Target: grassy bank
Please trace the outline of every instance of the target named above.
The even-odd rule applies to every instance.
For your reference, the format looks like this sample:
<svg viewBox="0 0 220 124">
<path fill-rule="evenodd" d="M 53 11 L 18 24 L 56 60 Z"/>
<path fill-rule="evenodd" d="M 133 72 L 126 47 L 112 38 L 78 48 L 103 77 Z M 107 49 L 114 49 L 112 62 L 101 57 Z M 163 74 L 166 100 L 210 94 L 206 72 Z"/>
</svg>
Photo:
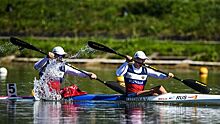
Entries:
<svg viewBox="0 0 220 124">
<path fill-rule="evenodd" d="M 163 39 L 190 40 L 194 39 L 211 40 L 220 40 L 219 31 L 220 33 L 220 1 L 218 0 L 142 0 L 55 0 L 1 0 L 0 9 L 0 36 L 7 36 L 15 35 L 24 36 L 42 36 L 51 37 L 55 36 L 60 37 L 60 36 L 83 37 L 95 36 L 97 37 L 101 36 L 118 38 L 141 37 L 147 37 L 149 36 Z"/>
<path fill-rule="evenodd" d="M 186 57 L 191 60 L 208 61 L 220 61 L 220 44 L 216 42 L 210 42 L 194 41 L 186 42 L 163 40 L 158 40 L 150 38 L 135 38 L 123 40 L 117 39 L 95 38 L 50 38 L 40 39 L 34 38 L 28 37 L 30 38 L 20 38 L 30 43 L 46 52 L 51 51 L 53 47 L 59 45 L 63 47 L 69 54 L 69 56 L 74 55 L 81 50 L 79 58 L 121 58 L 113 54 L 108 54 L 104 52 L 97 51 L 93 52 L 89 51 L 88 48 L 85 52 L 87 41 L 92 40 L 105 45 L 123 54 L 133 55 L 137 50 L 142 50 L 149 56 L 153 54 L 157 53 L 158 56 L 173 56 L 177 58 L 182 56 Z M 9 43 L 7 39 L 4 40 L 0 40 L 1 56 L 9 55 L 11 54 L 15 54 L 20 57 L 43 57 L 44 55 L 34 51 L 28 50 L 24 50 L 20 53 L 15 46 Z"/>
</svg>

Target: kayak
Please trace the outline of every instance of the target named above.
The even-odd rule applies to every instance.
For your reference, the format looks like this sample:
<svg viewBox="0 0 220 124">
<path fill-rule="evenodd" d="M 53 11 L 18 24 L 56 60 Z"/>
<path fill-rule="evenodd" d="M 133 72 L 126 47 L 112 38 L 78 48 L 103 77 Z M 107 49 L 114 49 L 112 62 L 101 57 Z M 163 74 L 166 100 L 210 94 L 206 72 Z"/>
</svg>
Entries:
<svg viewBox="0 0 220 124">
<path fill-rule="evenodd" d="M 0 101 L 7 101 L 5 100 L 13 101 L 34 101 L 34 97 L 32 96 L 11 96 L 13 97 L 7 96 L 0 96 Z"/>
<path fill-rule="evenodd" d="M 89 100 L 108 101 L 123 101 L 142 102 L 160 102 L 165 103 L 163 102 L 180 103 L 186 102 L 193 103 L 213 103 L 220 104 L 220 95 L 199 94 L 194 94 L 180 93 L 166 93 L 168 94 L 164 94 L 156 96 L 151 96 L 133 97 L 127 97 L 123 95 L 117 94 L 89 94 L 78 96 L 74 96 L 62 99 L 64 100 L 73 101 L 85 101 Z M 0 99 L 1 100 L 28 101 L 34 101 L 34 97 L 30 96 L 19 96 L 15 97 L 1 96 Z"/>
<path fill-rule="evenodd" d="M 216 95 L 200 94 L 195 94 L 177 93 L 166 93 L 168 94 L 164 94 L 156 96 L 151 96 L 133 97 L 126 97 L 122 95 L 117 95 L 111 94 L 113 95 L 107 94 L 90 94 L 79 96 L 72 97 L 66 98 L 69 100 L 100 100 L 115 101 L 120 100 L 136 102 L 192 102 L 205 103 L 214 102 L 212 103 L 219 102 L 220 104 L 220 95 Z"/>
</svg>

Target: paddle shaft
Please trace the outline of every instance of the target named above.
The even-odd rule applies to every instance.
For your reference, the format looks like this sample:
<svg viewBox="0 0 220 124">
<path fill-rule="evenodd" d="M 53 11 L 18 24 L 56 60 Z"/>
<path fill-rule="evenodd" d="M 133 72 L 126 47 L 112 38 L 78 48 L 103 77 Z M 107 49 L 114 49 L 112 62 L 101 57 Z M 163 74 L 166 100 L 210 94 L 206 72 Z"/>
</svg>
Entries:
<svg viewBox="0 0 220 124">
<path fill-rule="evenodd" d="M 201 93 L 209 93 L 210 91 L 210 89 L 206 86 L 207 85 L 203 83 L 195 80 L 189 79 L 183 80 L 175 76 L 173 78 L 179 81 L 181 81 L 181 82 L 195 90 L 199 91 Z M 91 48 L 102 51 L 116 54 L 127 59 L 127 56 L 119 53 L 112 49 L 108 47 L 98 43 L 92 41 L 88 41 L 88 44 Z M 144 64 L 144 67 L 150 68 L 154 70 L 162 73 L 168 75 L 168 74 L 164 72 L 154 68 L 150 66 L 145 66 Z M 140 63 L 138 62 L 134 60 L 135 62 Z"/>
<path fill-rule="evenodd" d="M 117 51 L 114 50 L 108 47 L 103 45 L 96 42 L 90 41 L 88 41 L 88 44 L 91 48 L 99 50 L 106 52 L 108 52 L 116 54 L 124 58 L 127 58 L 127 56 L 117 52 Z M 154 68 L 154 67 L 143 65 L 144 67 L 153 69 L 154 70 L 161 73 L 168 75 L 168 74 L 160 70 Z M 182 82 L 184 80 L 177 78 L 179 77 L 174 76 L 173 78 L 177 80 Z M 134 61 L 138 63 L 140 63 L 134 60 L 132 61 Z M 141 62 L 140 64 L 142 64 Z"/>
<path fill-rule="evenodd" d="M 77 70 L 85 74 L 90 77 L 92 75 L 90 74 L 89 74 L 86 72 L 77 68 L 78 67 L 74 67 L 73 65 L 67 63 L 65 64 L 75 69 L 76 70 Z M 96 80 L 105 84 L 106 82 L 102 80 L 97 77 Z"/>
<path fill-rule="evenodd" d="M 151 66 L 147 65 L 143 65 L 143 67 L 149 68 L 161 73 L 162 73 L 168 76 L 169 74 L 160 70 L 157 69 Z M 173 76 L 175 77 L 171 77 L 179 81 L 183 81 L 184 80 L 177 78 L 179 77 Z M 135 60 L 135 62 L 136 62 L 136 61 Z M 137 61 L 137 63 L 138 63 L 138 62 Z"/>
<path fill-rule="evenodd" d="M 127 58 L 127 56 L 117 52 L 118 51 L 116 51 L 112 49 L 108 48 L 108 52 L 109 51 L 112 53 L 114 53 L 124 58 Z M 143 67 L 150 68 L 158 72 L 163 73 L 167 75 L 168 75 L 168 74 L 160 70 L 154 68 L 154 67 L 143 65 Z M 173 78 L 179 81 L 183 81 L 182 80 L 174 76 Z M 138 63 L 140 63 L 134 60 L 132 61 L 134 61 Z M 142 64 L 141 62 L 140 64 Z M 92 41 L 92 43 L 93 43 L 93 42 Z"/>
<path fill-rule="evenodd" d="M 36 47 L 26 42 L 24 42 L 24 41 L 14 37 L 11 37 L 10 39 L 11 43 L 20 47 L 25 48 L 32 50 L 34 50 L 41 53 L 45 55 L 49 55 L 47 53 Z M 90 77 L 91 75 L 86 72 L 79 69 L 75 67 L 68 63 L 64 63 L 67 65 L 85 74 Z M 100 80 L 102 79 L 97 78 L 95 79 L 105 84 L 107 82 Z M 62 60 L 61 62 L 63 62 Z"/>
<path fill-rule="evenodd" d="M 100 79 L 97 77 L 96 80 L 104 84 L 108 87 L 117 92 L 123 94 L 125 93 L 125 87 L 121 86 L 118 82 L 104 81 Z M 70 64 L 66 63 L 67 65 L 85 74 L 90 77 L 91 75 L 84 71 L 77 68 Z"/>
<path fill-rule="evenodd" d="M 45 52 L 44 52 L 41 50 L 32 45 L 17 38 L 11 37 L 10 40 L 11 43 L 22 48 L 19 48 L 19 50 L 26 48 L 32 50 L 34 50 L 41 53 L 45 55 L 49 55 Z M 111 81 L 104 81 L 98 78 L 96 78 L 96 80 L 104 84 L 113 90 L 119 93 L 124 94 L 125 92 L 125 87 L 121 86 L 119 83 Z M 90 77 L 92 75 L 88 73 L 75 67 L 68 63 L 65 63 L 66 65 L 71 67 L 74 68 L 74 69 L 79 71 Z"/>
<path fill-rule="evenodd" d="M 168 74 L 160 70 L 156 69 L 155 68 L 148 65 L 149 66 L 143 65 L 141 66 L 152 69 L 156 71 L 164 74 L 168 76 Z M 126 56 L 115 51 L 115 55 L 116 54 L 122 57 L 127 58 Z M 175 76 L 173 78 L 179 81 L 183 81 Z M 132 61 L 134 61 L 138 63 L 140 63 L 134 60 Z M 141 62 L 140 64 L 142 64 Z"/>
</svg>

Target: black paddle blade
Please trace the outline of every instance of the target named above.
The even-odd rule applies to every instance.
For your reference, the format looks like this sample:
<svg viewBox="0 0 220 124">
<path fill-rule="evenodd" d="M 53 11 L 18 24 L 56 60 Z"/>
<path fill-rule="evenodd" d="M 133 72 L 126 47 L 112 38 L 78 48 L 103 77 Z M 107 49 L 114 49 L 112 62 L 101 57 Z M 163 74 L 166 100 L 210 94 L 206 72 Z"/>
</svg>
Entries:
<svg viewBox="0 0 220 124">
<path fill-rule="evenodd" d="M 94 49 L 106 52 L 117 54 L 118 53 L 114 50 L 101 44 L 91 41 L 88 41 L 88 46 Z"/>
<path fill-rule="evenodd" d="M 22 48 L 33 49 L 34 49 L 36 48 L 31 45 L 19 39 L 14 37 L 10 37 L 10 42 L 15 45 Z"/>
<path fill-rule="evenodd" d="M 118 82 L 110 81 L 106 81 L 105 84 L 107 86 L 113 90 L 119 93 L 123 94 L 127 93 L 125 91 L 125 87 L 121 86 Z"/>
<path fill-rule="evenodd" d="M 10 37 L 10 42 L 15 45 L 23 49 L 26 48 L 28 49 L 37 51 L 43 53 L 43 54 L 48 55 L 42 51 L 34 46 L 17 38 L 13 37 Z"/>
<path fill-rule="evenodd" d="M 90 41 L 88 41 L 88 46 L 94 49 L 99 50 L 105 52 L 116 54 L 122 57 L 126 58 L 126 56 L 117 52 L 114 50 L 108 47 L 103 45 L 96 42 Z"/>
<path fill-rule="evenodd" d="M 184 84 L 199 92 L 204 94 L 208 94 L 210 92 L 210 88 L 207 87 L 207 85 L 201 82 L 194 80 L 190 79 L 186 79 L 182 81 Z"/>
</svg>

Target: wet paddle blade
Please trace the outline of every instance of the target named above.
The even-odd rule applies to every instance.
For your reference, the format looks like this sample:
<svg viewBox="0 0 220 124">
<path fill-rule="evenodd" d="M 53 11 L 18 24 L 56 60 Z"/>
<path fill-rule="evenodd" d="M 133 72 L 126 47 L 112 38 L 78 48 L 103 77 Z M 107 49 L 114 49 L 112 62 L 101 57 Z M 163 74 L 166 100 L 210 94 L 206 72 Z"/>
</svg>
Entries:
<svg viewBox="0 0 220 124">
<path fill-rule="evenodd" d="M 210 88 L 207 87 L 207 85 L 199 81 L 191 79 L 187 79 L 183 80 L 175 76 L 173 78 L 179 81 L 180 81 L 189 87 L 199 92 L 204 94 L 208 94 L 210 92 Z M 168 75 L 168 74 L 155 68 L 151 66 L 146 66 L 145 64 L 145 67 L 150 68 L 154 70 L 165 74 Z"/>
<path fill-rule="evenodd" d="M 32 50 L 34 50 L 43 54 L 47 55 L 48 54 L 44 52 L 32 45 L 26 42 L 14 37 L 10 37 L 10 42 L 15 45 L 19 47 L 21 48 L 19 49 L 23 49 L 26 48 Z M 125 92 L 125 88 L 119 85 L 119 83 L 115 82 L 108 81 L 106 82 L 101 80 L 97 78 L 97 80 L 103 83 L 110 88 L 116 91 L 117 92 L 124 94 Z M 108 49 L 108 50 L 113 52 L 114 50 L 109 49 L 106 47 L 102 45 L 98 44 L 95 43 L 95 42 L 89 41 L 91 42 L 87 43 L 94 47 L 97 49 Z M 90 76 L 89 74 L 84 71 L 81 70 L 75 67 L 70 64 L 66 63 L 66 65 L 67 65 L 89 76 Z"/>
<path fill-rule="evenodd" d="M 96 42 L 90 41 L 88 41 L 88 46 L 94 49 L 106 52 L 116 54 L 122 57 L 125 57 L 126 59 L 126 56 L 117 52 L 114 50 L 108 47 Z"/>
<path fill-rule="evenodd" d="M 30 44 L 19 39 L 14 37 L 10 37 L 10 42 L 15 45 L 23 49 L 26 48 L 28 49 L 37 51 L 42 53 L 46 55 L 47 55 L 47 54 L 34 46 Z"/>
<path fill-rule="evenodd" d="M 107 47 L 103 45 L 92 41 L 88 41 L 88 46 L 94 49 L 106 52 L 113 53 L 117 54 L 117 52 L 112 49 Z"/>
<path fill-rule="evenodd" d="M 175 79 L 182 82 L 186 85 L 195 90 L 201 93 L 208 94 L 210 92 L 210 88 L 207 87 L 206 84 L 203 83 L 195 80 L 189 79 L 183 80 L 176 77 L 172 77 Z M 98 43 L 92 41 L 88 41 L 88 46 L 94 49 L 102 51 L 116 54 L 125 58 L 126 58 L 126 56 L 117 52 L 114 50 L 108 47 Z M 149 66 L 147 66 L 145 65 L 144 67 L 150 68 L 154 70 L 165 74 L 168 75 L 168 74 L 153 67 Z"/>
<path fill-rule="evenodd" d="M 194 80 L 190 79 L 186 79 L 182 81 L 184 84 L 199 92 L 204 94 L 208 94 L 210 92 L 210 88 L 207 87 L 207 85 L 201 82 Z"/>
</svg>

